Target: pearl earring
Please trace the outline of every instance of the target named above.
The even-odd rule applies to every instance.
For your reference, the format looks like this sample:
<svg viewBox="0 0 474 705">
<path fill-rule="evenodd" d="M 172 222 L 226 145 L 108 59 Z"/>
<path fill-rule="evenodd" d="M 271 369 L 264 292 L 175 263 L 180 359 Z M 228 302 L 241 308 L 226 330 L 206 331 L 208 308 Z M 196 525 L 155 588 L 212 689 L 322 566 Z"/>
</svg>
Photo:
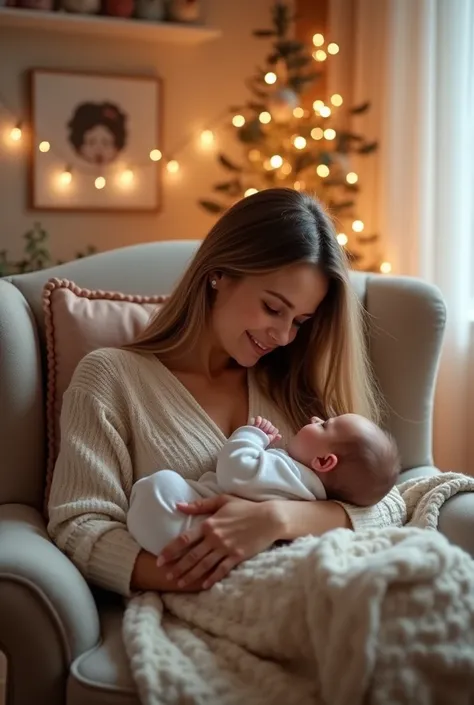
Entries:
<svg viewBox="0 0 474 705">
<path fill-rule="evenodd" d="M 211 286 L 212 288 L 216 288 L 217 284 L 217 280 L 216 279 L 212 279 L 211 282 Z"/>
</svg>

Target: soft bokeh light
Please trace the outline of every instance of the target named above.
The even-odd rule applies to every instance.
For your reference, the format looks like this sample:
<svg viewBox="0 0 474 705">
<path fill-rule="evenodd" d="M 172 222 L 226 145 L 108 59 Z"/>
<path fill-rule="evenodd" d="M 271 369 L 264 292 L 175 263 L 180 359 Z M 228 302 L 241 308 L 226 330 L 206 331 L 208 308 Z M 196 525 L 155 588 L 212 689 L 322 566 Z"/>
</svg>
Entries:
<svg viewBox="0 0 474 705">
<path fill-rule="evenodd" d="M 331 109 L 327 106 L 326 105 L 322 106 L 319 112 L 320 112 L 321 117 L 326 118 L 330 117 L 331 113 Z"/>
<path fill-rule="evenodd" d="M 345 246 L 348 242 L 348 238 L 346 234 L 344 233 L 341 233 L 337 234 L 337 239 L 338 243 L 342 246 Z"/>
<path fill-rule="evenodd" d="M 350 172 L 346 175 L 346 179 L 347 183 L 351 184 L 355 184 L 358 180 L 358 175 L 354 172 Z"/>
<path fill-rule="evenodd" d="M 295 148 L 300 150 L 305 148 L 307 143 L 305 138 L 302 136 L 296 135 L 293 139 L 293 144 Z"/>
<path fill-rule="evenodd" d="M 321 33 L 317 33 L 313 35 L 313 42 L 314 46 L 318 47 L 323 45 L 325 41 L 324 37 Z"/>
<path fill-rule="evenodd" d="M 96 178 L 94 184 L 96 189 L 101 190 L 106 186 L 106 179 L 102 176 L 100 176 Z"/>
<path fill-rule="evenodd" d="M 270 159 L 270 163 L 271 167 L 275 169 L 281 167 L 283 163 L 283 158 L 279 155 L 273 155 Z"/>
<path fill-rule="evenodd" d="M 336 93 L 331 96 L 330 100 L 332 104 L 336 107 L 340 107 L 343 103 L 343 99 L 341 95 Z"/>
<path fill-rule="evenodd" d="M 299 119 L 303 117 L 304 117 L 304 112 L 303 108 L 299 107 L 295 107 L 293 111 L 293 114 L 295 118 Z"/>
<path fill-rule="evenodd" d="M 39 145 L 39 151 L 43 153 L 47 153 L 50 149 L 50 143 L 47 141 L 42 141 Z"/>
<path fill-rule="evenodd" d="M 359 220 L 355 220 L 352 224 L 352 228 L 354 232 L 362 232 L 364 229 L 364 225 L 363 221 Z"/>
<path fill-rule="evenodd" d="M 259 121 L 263 124 L 267 124 L 271 122 L 271 115 L 268 111 L 264 111 L 260 113 L 259 117 Z"/>
<path fill-rule="evenodd" d="M 335 130 L 331 128 L 328 128 L 324 130 L 324 137 L 325 139 L 330 141 L 336 138 L 336 132 Z"/>
<path fill-rule="evenodd" d="M 254 188 L 249 188 L 245 191 L 244 196 L 246 197 L 250 196 L 258 192 L 258 189 Z"/>
<path fill-rule="evenodd" d="M 166 166 L 167 171 L 172 174 L 176 174 L 179 170 L 180 166 L 177 160 L 173 159 L 168 162 Z"/>
<path fill-rule="evenodd" d="M 274 84 L 277 80 L 277 75 L 273 72 L 267 72 L 265 75 L 264 79 L 267 84 L 270 85 Z"/>
<path fill-rule="evenodd" d="M 204 147 L 209 147 L 213 145 L 215 140 L 215 136 L 212 130 L 210 130 L 206 129 L 201 132 L 200 139 L 201 145 Z"/>
<path fill-rule="evenodd" d="M 327 57 L 327 55 L 325 51 L 321 49 L 319 49 L 314 52 L 313 53 L 313 57 L 316 61 L 321 62 L 325 61 Z"/>
<path fill-rule="evenodd" d="M 317 166 L 316 171 L 319 176 L 323 178 L 325 178 L 329 175 L 330 171 L 327 165 L 321 164 Z"/>
<path fill-rule="evenodd" d="M 340 49 L 338 44 L 334 42 L 331 42 L 328 46 L 328 53 L 332 55 L 336 55 L 338 53 Z"/>
<path fill-rule="evenodd" d="M 120 184 L 125 187 L 131 186 L 134 180 L 134 172 L 130 169 L 125 169 L 120 175 Z"/>
<path fill-rule="evenodd" d="M 239 114 L 240 115 L 235 115 L 232 120 L 232 124 L 236 127 L 242 127 L 245 123 L 246 122 L 245 117 Z"/>
<path fill-rule="evenodd" d="M 316 127 L 311 130 L 311 137 L 315 140 L 320 140 L 322 139 L 324 134 L 324 130 L 320 127 Z"/>
<path fill-rule="evenodd" d="M 392 266 L 390 262 L 386 261 L 385 261 L 380 265 L 380 269 L 381 273 L 388 274 L 392 271 Z"/>
<path fill-rule="evenodd" d="M 157 162 L 161 160 L 162 158 L 162 152 L 158 149 L 153 149 L 152 151 L 151 149 L 150 156 L 149 154 L 151 160 Z"/>
</svg>

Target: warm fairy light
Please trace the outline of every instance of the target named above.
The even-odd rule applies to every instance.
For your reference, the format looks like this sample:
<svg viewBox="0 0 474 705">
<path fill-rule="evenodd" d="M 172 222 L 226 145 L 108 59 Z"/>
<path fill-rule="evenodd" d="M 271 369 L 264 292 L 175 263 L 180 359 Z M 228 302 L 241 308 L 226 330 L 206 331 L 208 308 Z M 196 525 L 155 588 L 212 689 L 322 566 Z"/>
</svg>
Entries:
<svg viewBox="0 0 474 705">
<path fill-rule="evenodd" d="M 180 167 L 180 166 L 177 160 L 171 160 L 167 163 L 166 168 L 169 173 L 175 174 L 179 171 Z"/>
<path fill-rule="evenodd" d="M 319 49 L 314 52 L 313 53 L 313 57 L 316 61 L 321 62 L 325 61 L 327 57 L 327 55 L 325 51 L 321 49 Z"/>
<path fill-rule="evenodd" d="M 352 228 L 354 232 L 362 232 L 364 229 L 364 223 L 360 220 L 355 220 L 352 224 Z"/>
<path fill-rule="evenodd" d="M 106 179 L 102 176 L 100 176 L 96 178 L 94 183 L 96 189 L 101 190 L 106 186 Z"/>
<path fill-rule="evenodd" d="M 207 147 L 212 146 L 215 140 L 215 136 L 213 132 L 210 130 L 203 130 L 201 133 L 200 138 L 201 144 L 203 147 Z"/>
<path fill-rule="evenodd" d="M 263 163 L 264 170 L 271 171 L 273 167 L 272 166 L 271 161 L 268 159 L 266 159 Z"/>
<path fill-rule="evenodd" d="M 21 128 L 17 126 L 13 128 L 10 132 L 10 139 L 15 142 L 17 142 L 21 140 L 22 136 L 22 132 Z"/>
<path fill-rule="evenodd" d="M 293 144 L 295 148 L 300 150 L 305 148 L 307 143 L 305 138 L 301 136 L 295 136 L 293 139 Z"/>
<path fill-rule="evenodd" d="M 251 149 L 249 152 L 248 156 L 250 161 L 256 162 L 257 161 L 261 158 L 261 154 L 259 150 L 255 149 Z"/>
<path fill-rule="evenodd" d="M 235 115 L 232 120 L 232 124 L 236 127 L 242 127 L 245 123 L 246 122 L 245 117 L 239 114 L 240 115 Z"/>
<path fill-rule="evenodd" d="M 281 167 L 283 163 L 283 158 L 279 155 L 273 155 L 270 159 L 270 163 L 271 167 L 275 169 Z"/>
<path fill-rule="evenodd" d="M 321 164 L 317 166 L 316 171 L 319 176 L 323 178 L 325 178 L 329 175 L 330 171 L 327 165 Z"/>
<path fill-rule="evenodd" d="M 392 270 L 392 266 L 390 262 L 386 261 L 380 265 L 380 271 L 385 274 L 387 274 L 391 272 Z"/>
<path fill-rule="evenodd" d="M 342 246 L 345 246 L 348 242 L 348 238 L 346 234 L 344 233 L 341 233 L 337 234 L 337 239 L 338 243 Z"/>
<path fill-rule="evenodd" d="M 300 180 L 294 182 L 294 189 L 298 191 L 304 190 L 306 185 L 304 181 Z"/>
<path fill-rule="evenodd" d="M 335 139 L 336 135 L 336 131 L 335 130 L 331 128 L 328 128 L 324 130 L 324 138 L 327 140 L 331 140 Z"/>
<path fill-rule="evenodd" d="M 320 140 L 323 138 L 324 132 L 322 128 L 318 127 L 311 129 L 311 137 L 315 140 Z"/>
<path fill-rule="evenodd" d="M 273 72 L 267 72 L 265 75 L 264 79 L 267 84 L 270 85 L 274 84 L 277 80 L 277 75 Z"/>
<path fill-rule="evenodd" d="M 313 102 L 313 108 L 315 112 L 320 112 L 321 108 L 325 106 L 324 101 L 323 101 L 319 99 Z"/>
<path fill-rule="evenodd" d="M 62 186 L 68 186 L 72 181 L 72 173 L 68 170 L 64 170 L 59 176 L 59 181 Z"/>
<path fill-rule="evenodd" d="M 328 46 L 328 53 L 332 55 L 334 55 L 338 53 L 339 51 L 339 46 L 337 43 L 333 42 L 331 42 Z"/>
<path fill-rule="evenodd" d="M 271 114 L 267 111 L 262 111 L 259 116 L 259 120 L 262 124 L 266 124 L 270 123 L 271 119 Z"/>
<path fill-rule="evenodd" d="M 354 172 L 350 172 L 346 175 L 346 179 L 347 183 L 351 184 L 355 184 L 358 180 L 358 175 Z"/>
<path fill-rule="evenodd" d="M 326 118 L 330 116 L 331 114 L 331 109 L 327 106 L 324 105 L 320 110 L 319 112 L 320 112 L 321 117 Z"/>
<path fill-rule="evenodd" d="M 258 192 L 258 189 L 254 188 L 249 188 L 245 191 L 244 196 L 246 197 L 250 196 Z"/>
<path fill-rule="evenodd" d="M 126 169 L 121 173 L 120 178 L 120 183 L 124 186 L 129 186 L 133 183 L 134 177 L 134 172 L 130 169 Z"/>
<path fill-rule="evenodd" d="M 149 155 L 151 160 L 157 162 L 161 160 L 162 158 L 162 153 L 161 151 L 157 149 L 153 149 L 150 153 Z"/>
<path fill-rule="evenodd" d="M 343 99 L 341 95 L 336 93 L 331 96 L 330 100 L 332 104 L 336 107 L 340 107 L 343 103 Z"/>
<path fill-rule="evenodd" d="M 292 167 L 290 163 L 289 162 L 285 162 L 282 166 L 281 169 L 281 173 L 286 176 L 290 174 L 292 170 Z"/>
<path fill-rule="evenodd" d="M 50 143 L 47 141 L 42 141 L 39 145 L 39 151 L 41 151 L 43 153 L 47 153 L 50 149 Z"/>
<path fill-rule="evenodd" d="M 303 108 L 299 107 L 295 107 L 297 108 L 294 108 L 293 113 L 294 117 L 300 119 L 298 118 L 302 118 L 304 116 L 304 112 Z"/>
<path fill-rule="evenodd" d="M 313 42 L 314 46 L 318 47 L 323 45 L 325 40 L 323 35 L 321 33 L 317 33 L 313 35 Z"/>
</svg>

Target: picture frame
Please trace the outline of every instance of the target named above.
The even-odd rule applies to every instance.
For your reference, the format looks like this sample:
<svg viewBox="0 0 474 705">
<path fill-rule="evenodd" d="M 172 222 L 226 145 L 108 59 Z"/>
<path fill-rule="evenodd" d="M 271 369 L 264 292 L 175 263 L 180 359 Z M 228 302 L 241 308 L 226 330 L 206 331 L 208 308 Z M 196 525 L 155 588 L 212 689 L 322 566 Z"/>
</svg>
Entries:
<svg viewBox="0 0 474 705">
<path fill-rule="evenodd" d="M 35 68 L 29 71 L 29 92 L 31 139 L 28 197 L 30 210 L 80 212 L 157 212 L 161 210 L 161 136 L 163 92 L 161 79 L 156 77 Z"/>
</svg>

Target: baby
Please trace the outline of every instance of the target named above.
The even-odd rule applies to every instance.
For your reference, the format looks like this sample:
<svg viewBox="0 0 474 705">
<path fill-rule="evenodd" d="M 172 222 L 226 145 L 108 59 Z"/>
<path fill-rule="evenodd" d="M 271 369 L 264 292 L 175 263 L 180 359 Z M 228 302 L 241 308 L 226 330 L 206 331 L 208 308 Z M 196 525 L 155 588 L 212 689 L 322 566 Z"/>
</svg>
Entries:
<svg viewBox="0 0 474 705">
<path fill-rule="evenodd" d="M 172 540 L 188 529 L 205 520 L 206 515 L 194 516 L 185 515 L 176 508 L 176 502 L 192 502 L 198 499 L 224 493 L 256 501 L 276 499 L 301 500 L 332 499 L 363 507 L 373 505 L 383 498 L 394 485 L 401 469 L 395 442 L 375 424 L 356 414 L 346 414 L 324 421 L 315 416 L 291 438 L 287 445 L 288 451 L 268 447 L 282 437 L 270 421 L 259 417 L 251 420 L 251 425 L 238 428 L 224 445 L 218 457 L 216 471 L 204 473 L 198 481 L 186 480 L 172 470 L 162 470 L 137 481 L 132 488 L 127 524 L 131 534 L 144 549 L 156 555 Z"/>
</svg>

